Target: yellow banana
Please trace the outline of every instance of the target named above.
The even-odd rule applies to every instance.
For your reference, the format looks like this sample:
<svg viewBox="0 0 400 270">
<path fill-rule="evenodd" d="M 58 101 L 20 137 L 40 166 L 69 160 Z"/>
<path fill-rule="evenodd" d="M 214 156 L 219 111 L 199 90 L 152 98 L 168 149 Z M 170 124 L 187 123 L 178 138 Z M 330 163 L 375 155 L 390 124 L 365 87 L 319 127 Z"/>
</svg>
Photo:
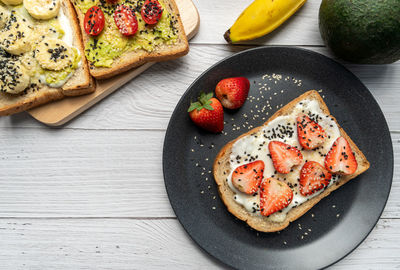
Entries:
<svg viewBox="0 0 400 270">
<path fill-rule="evenodd" d="M 278 27 L 299 9 L 307 0 L 256 0 L 246 8 L 238 18 L 230 29 L 225 33 L 224 38 L 230 43 L 235 43 L 241 41 L 254 39 L 260 37 L 269 33 Z"/>
</svg>

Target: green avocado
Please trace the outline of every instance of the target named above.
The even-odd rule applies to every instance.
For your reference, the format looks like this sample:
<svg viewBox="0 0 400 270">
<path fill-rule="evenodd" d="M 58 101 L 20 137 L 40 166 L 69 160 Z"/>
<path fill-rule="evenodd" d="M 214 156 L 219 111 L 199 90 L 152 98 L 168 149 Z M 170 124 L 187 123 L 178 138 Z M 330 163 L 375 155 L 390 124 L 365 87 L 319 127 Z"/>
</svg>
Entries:
<svg viewBox="0 0 400 270">
<path fill-rule="evenodd" d="M 319 27 L 322 38 L 327 46 L 339 57 L 350 62 L 364 64 L 387 64 L 392 63 L 400 59 L 400 0 L 322 0 L 319 12 Z"/>
<path fill-rule="evenodd" d="M 76 0 L 72 2 L 84 13 L 91 7 L 97 5 L 99 2 L 99 0 Z"/>
</svg>

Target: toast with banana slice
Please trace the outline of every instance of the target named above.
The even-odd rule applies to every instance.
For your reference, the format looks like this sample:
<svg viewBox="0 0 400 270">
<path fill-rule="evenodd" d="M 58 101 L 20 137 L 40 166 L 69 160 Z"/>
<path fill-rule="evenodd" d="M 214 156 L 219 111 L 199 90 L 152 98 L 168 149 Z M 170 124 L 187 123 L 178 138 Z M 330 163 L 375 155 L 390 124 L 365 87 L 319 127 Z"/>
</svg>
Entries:
<svg viewBox="0 0 400 270">
<path fill-rule="evenodd" d="M 0 115 L 8 115 L 29 109 L 42 104 L 68 96 L 75 96 L 90 93 L 95 90 L 95 82 L 91 77 L 85 55 L 78 22 L 73 5 L 67 0 L 1 0 L 0 7 Z"/>
<path fill-rule="evenodd" d="M 107 0 L 71 0 L 74 4 L 80 23 L 85 49 L 86 56 L 89 63 L 91 75 L 98 79 L 105 79 L 121 73 L 125 71 L 151 61 L 162 61 L 174 59 L 188 53 L 189 48 L 187 39 L 177 6 L 173 0 L 121 0 L 117 1 Z"/>
<path fill-rule="evenodd" d="M 227 208 L 233 215 L 247 223 L 250 227 L 263 232 L 271 232 L 283 230 L 292 222 L 303 215 L 322 199 L 349 181 L 367 170 L 370 165 L 363 153 L 340 126 L 336 119 L 331 115 L 327 106 L 317 91 L 308 91 L 277 111 L 270 119 L 261 126 L 253 129 L 227 144 L 221 149 L 214 162 L 213 174 L 218 187 L 220 196 Z"/>
</svg>

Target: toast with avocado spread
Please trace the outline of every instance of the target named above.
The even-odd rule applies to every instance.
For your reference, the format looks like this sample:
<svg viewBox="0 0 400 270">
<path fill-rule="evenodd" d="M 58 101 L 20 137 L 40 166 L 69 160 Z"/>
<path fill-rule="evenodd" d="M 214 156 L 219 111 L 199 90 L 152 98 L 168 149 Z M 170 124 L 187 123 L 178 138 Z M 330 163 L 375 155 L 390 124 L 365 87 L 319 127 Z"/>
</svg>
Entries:
<svg viewBox="0 0 400 270">
<path fill-rule="evenodd" d="M 95 84 L 89 73 L 89 69 L 86 60 L 78 22 L 73 5 L 67 0 L 1 0 L 0 7 L 0 115 L 8 115 L 29 109 L 42 104 L 68 96 L 74 96 L 89 93 L 95 91 Z"/>
<path fill-rule="evenodd" d="M 85 54 L 89 63 L 91 75 L 98 79 L 108 78 L 148 62 L 170 60 L 187 54 L 189 49 L 188 43 L 176 4 L 173 0 L 81 0 L 72 0 L 76 9 L 80 23 L 85 49 Z"/>
</svg>

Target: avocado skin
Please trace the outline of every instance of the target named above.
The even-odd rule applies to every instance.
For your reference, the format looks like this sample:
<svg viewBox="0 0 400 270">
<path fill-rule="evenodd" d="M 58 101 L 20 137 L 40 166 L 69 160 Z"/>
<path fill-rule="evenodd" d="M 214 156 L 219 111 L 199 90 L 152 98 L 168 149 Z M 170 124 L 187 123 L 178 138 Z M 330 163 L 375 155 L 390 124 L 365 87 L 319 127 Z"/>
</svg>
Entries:
<svg viewBox="0 0 400 270">
<path fill-rule="evenodd" d="M 327 46 L 339 57 L 350 62 L 364 64 L 387 64 L 395 62 L 400 59 L 400 0 L 323 0 L 320 7 L 319 14 L 319 27 L 322 38 Z"/>
</svg>

